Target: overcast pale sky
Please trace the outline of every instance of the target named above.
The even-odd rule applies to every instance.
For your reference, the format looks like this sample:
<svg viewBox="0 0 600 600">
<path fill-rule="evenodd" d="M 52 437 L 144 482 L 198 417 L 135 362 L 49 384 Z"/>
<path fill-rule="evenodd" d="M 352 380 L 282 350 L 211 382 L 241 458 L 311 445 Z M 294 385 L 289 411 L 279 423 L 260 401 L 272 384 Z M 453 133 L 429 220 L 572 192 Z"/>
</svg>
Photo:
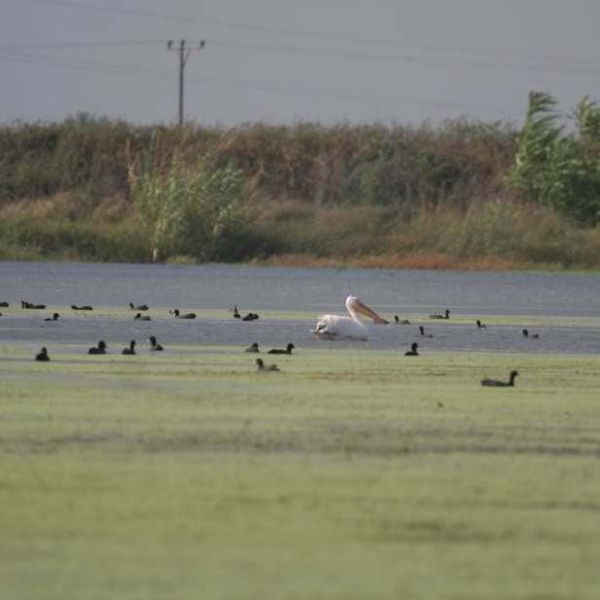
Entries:
<svg viewBox="0 0 600 600">
<path fill-rule="evenodd" d="M 286 123 L 309 120 L 330 123 L 341 121 L 419 123 L 463 116 L 486 121 L 505 120 L 518 124 L 522 119 L 530 89 L 545 90 L 555 95 L 566 113 L 585 95 L 600 101 L 600 0 L 159 0 L 0 0 L 0 122 L 58 120 L 81 111 L 143 123 L 171 123 L 177 118 L 178 53 L 167 50 L 167 41 L 185 39 L 188 48 L 197 48 L 200 40 L 207 40 L 204 49 L 190 52 L 185 71 L 185 117 L 206 125 L 248 122 Z"/>
</svg>

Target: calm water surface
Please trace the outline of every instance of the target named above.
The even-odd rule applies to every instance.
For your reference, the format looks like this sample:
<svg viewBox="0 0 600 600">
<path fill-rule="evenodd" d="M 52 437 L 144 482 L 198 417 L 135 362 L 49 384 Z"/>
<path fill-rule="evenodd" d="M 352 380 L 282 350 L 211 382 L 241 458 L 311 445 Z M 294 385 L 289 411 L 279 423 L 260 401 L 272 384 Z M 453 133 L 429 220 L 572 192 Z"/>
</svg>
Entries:
<svg viewBox="0 0 600 600">
<path fill-rule="evenodd" d="M 248 344 L 256 340 L 262 345 L 283 345 L 291 340 L 298 346 L 347 347 L 349 343 L 313 341 L 310 331 L 318 314 L 325 312 L 344 314 L 344 299 L 350 293 L 355 294 L 388 318 L 395 314 L 413 319 L 449 308 L 457 319 L 444 322 L 427 321 L 425 325 L 434 338 L 418 339 L 415 325 L 375 327 L 370 340 L 358 347 L 403 349 L 413 341 L 419 341 L 424 349 L 465 351 L 598 352 L 600 348 L 600 328 L 588 324 L 564 326 L 565 318 L 600 318 L 600 275 L 536 273 L 493 273 L 349 269 L 318 269 L 212 265 L 198 266 L 13 262 L 0 262 L 0 301 L 10 302 L 11 306 L 0 319 L 0 343 L 16 342 L 78 344 L 105 339 L 115 348 L 120 348 L 130 338 L 144 339 L 152 333 L 166 344 Z M 148 323 L 134 322 L 130 314 L 124 313 L 123 318 L 109 318 L 63 310 L 61 321 L 46 324 L 43 319 L 57 306 L 89 304 L 99 307 L 125 308 L 129 302 L 150 304 L 152 321 Z M 243 311 L 304 311 L 315 314 L 310 320 L 240 322 L 232 318 L 229 310 L 235 303 Z M 198 319 L 194 321 L 175 321 L 165 309 L 175 307 L 187 310 L 223 309 L 223 319 Z M 494 326 L 480 332 L 469 320 L 493 315 L 512 316 L 515 324 Z M 528 327 L 540 332 L 540 340 L 527 340 L 519 333 L 531 318 L 544 318 L 543 327 Z M 47 311 L 15 310 L 21 299 L 48 305 Z"/>
</svg>

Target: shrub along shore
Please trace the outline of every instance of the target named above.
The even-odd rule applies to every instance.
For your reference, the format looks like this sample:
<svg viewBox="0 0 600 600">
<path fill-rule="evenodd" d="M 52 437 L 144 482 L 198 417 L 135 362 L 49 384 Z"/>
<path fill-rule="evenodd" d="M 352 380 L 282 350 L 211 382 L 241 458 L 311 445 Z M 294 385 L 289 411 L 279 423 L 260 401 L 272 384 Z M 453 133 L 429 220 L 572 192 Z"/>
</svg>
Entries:
<svg viewBox="0 0 600 600">
<path fill-rule="evenodd" d="M 600 231 L 593 213 L 594 189 L 586 190 L 586 212 L 579 211 L 575 219 L 557 203 L 544 202 L 545 188 L 527 186 L 546 166 L 530 169 L 532 137 L 540 132 L 529 124 L 528 137 L 506 124 L 453 120 L 438 126 L 324 125 L 305 123 L 287 126 L 256 124 L 227 128 L 144 126 L 80 115 L 58 123 L 17 123 L 0 127 L 0 259 L 67 259 L 97 261 L 252 262 L 287 265 L 344 265 L 373 267 L 501 269 L 547 268 L 600 269 Z M 563 180 L 551 189 L 565 189 Z"/>
</svg>

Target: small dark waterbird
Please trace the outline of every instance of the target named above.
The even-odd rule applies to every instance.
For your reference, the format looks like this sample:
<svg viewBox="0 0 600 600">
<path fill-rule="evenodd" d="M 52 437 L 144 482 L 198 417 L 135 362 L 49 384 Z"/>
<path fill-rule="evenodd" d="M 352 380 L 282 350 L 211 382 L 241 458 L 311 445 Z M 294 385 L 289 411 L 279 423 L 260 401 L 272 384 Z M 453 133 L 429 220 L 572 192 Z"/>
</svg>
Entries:
<svg viewBox="0 0 600 600">
<path fill-rule="evenodd" d="M 245 315 L 243 317 L 240 313 L 237 305 L 234 305 L 233 312 L 233 316 L 235 319 L 239 319 L 243 321 L 251 321 L 259 319 L 259 315 L 253 312 L 249 312 Z"/>
<path fill-rule="evenodd" d="M 481 322 L 481 320 L 477 320 L 476 323 L 478 329 L 485 329 L 487 328 L 486 325 Z"/>
<path fill-rule="evenodd" d="M 151 320 L 151 317 L 148 315 L 143 315 L 139 312 L 134 316 L 134 320 L 149 321 Z"/>
<path fill-rule="evenodd" d="M 131 310 L 141 311 L 145 311 L 149 309 L 149 306 L 145 304 L 135 305 L 133 305 L 135 304 L 131 302 L 130 301 L 129 306 Z"/>
<path fill-rule="evenodd" d="M 422 337 L 432 338 L 434 337 L 433 334 L 426 334 L 424 328 L 425 327 L 421 325 L 420 327 L 419 325 L 419 332 Z"/>
<path fill-rule="evenodd" d="M 31 303 L 27 301 L 22 300 L 21 303 L 21 308 L 25 309 L 29 309 L 40 310 L 46 309 L 46 305 L 44 304 L 37 304 Z"/>
<path fill-rule="evenodd" d="M 80 311 L 92 311 L 93 309 L 94 308 L 90 305 L 71 305 L 71 309 L 73 310 Z"/>
<path fill-rule="evenodd" d="M 260 352 L 259 348 L 259 344 L 256 342 L 255 342 L 245 349 L 245 352 L 253 353 L 257 353 Z"/>
<path fill-rule="evenodd" d="M 257 370 L 262 372 L 273 371 L 280 371 L 279 367 L 275 364 L 266 365 L 263 361 L 262 359 L 258 358 L 256 360 Z"/>
<path fill-rule="evenodd" d="M 122 350 L 122 354 L 125 355 L 135 355 L 136 353 L 135 348 L 136 344 L 136 340 L 131 340 L 130 343 L 129 347 L 127 347 Z"/>
<path fill-rule="evenodd" d="M 401 318 L 397 315 L 394 315 L 394 323 L 396 324 L 400 324 L 405 325 L 410 324 L 410 321 L 407 319 L 399 319 Z"/>
<path fill-rule="evenodd" d="M 522 335 L 527 338 L 533 339 L 537 339 L 539 338 L 539 334 L 537 333 L 532 333 L 532 334 L 527 330 L 529 329 L 522 329 Z"/>
<path fill-rule="evenodd" d="M 6 308 L 9 307 L 9 303 L 5 301 L 1 301 L 3 302 L 0 302 L 0 307 Z"/>
<path fill-rule="evenodd" d="M 292 349 L 295 347 L 293 343 L 288 343 L 285 349 L 277 348 L 270 349 L 267 354 L 286 354 L 291 355 L 292 353 Z"/>
<path fill-rule="evenodd" d="M 419 356 L 419 354 L 417 350 L 418 346 L 419 345 L 415 342 L 411 344 L 411 349 L 405 352 L 405 356 Z"/>
<path fill-rule="evenodd" d="M 449 319 L 450 317 L 450 310 L 446 309 L 443 314 L 433 314 L 429 316 L 429 318 L 434 319 Z"/>
<path fill-rule="evenodd" d="M 157 338 L 153 335 L 149 337 L 150 346 L 150 350 L 153 351 L 163 351 L 163 346 L 157 342 Z"/>
<path fill-rule="evenodd" d="M 191 312 L 189 313 L 180 313 L 179 309 L 176 308 L 170 311 L 169 312 L 169 313 L 174 315 L 176 317 L 174 318 L 183 319 L 194 319 L 196 318 L 196 314 Z"/>
<path fill-rule="evenodd" d="M 106 354 L 106 348 L 107 346 L 104 340 L 100 340 L 97 344 L 97 345 L 98 346 L 89 348 L 88 353 L 88 354 L 93 355 L 101 355 Z"/>
<path fill-rule="evenodd" d="M 241 320 L 244 321 L 253 321 L 259 319 L 259 315 L 256 313 L 250 312 L 245 315 L 246 316 L 241 317 Z"/>
<path fill-rule="evenodd" d="M 55 312 L 51 317 L 48 317 L 44 319 L 46 322 L 58 320 L 60 316 L 59 313 Z"/>
<path fill-rule="evenodd" d="M 36 354 L 35 359 L 37 361 L 49 361 L 50 359 L 48 352 L 46 347 L 42 347 L 39 353 Z"/>
<path fill-rule="evenodd" d="M 510 372 L 508 381 L 499 380 L 487 378 L 481 380 L 481 385 L 489 387 L 514 387 L 515 383 L 515 378 L 519 375 L 518 371 L 514 370 Z"/>
</svg>

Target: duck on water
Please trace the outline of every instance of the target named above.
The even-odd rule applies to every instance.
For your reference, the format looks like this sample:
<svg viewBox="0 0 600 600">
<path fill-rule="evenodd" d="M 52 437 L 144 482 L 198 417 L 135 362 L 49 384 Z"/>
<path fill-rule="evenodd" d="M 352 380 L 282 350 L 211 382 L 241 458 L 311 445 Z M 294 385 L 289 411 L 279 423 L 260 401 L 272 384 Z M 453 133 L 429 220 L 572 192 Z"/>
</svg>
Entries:
<svg viewBox="0 0 600 600">
<path fill-rule="evenodd" d="M 418 344 L 415 342 L 411 344 L 411 349 L 405 352 L 405 356 L 419 356 L 418 350 Z"/>
<path fill-rule="evenodd" d="M 153 351 L 163 351 L 163 346 L 159 343 L 157 342 L 157 338 L 153 335 L 149 337 L 150 346 L 150 350 Z"/>
<path fill-rule="evenodd" d="M 50 359 L 48 352 L 46 347 L 42 347 L 39 353 L 36 354 L 35 359 L 37 361 L 49 361 Z"/>
<path fill-rule="evenodd" d="M 149 309 L 149 306 L 145 304 L 136 305 L 135 306 L 133 302 L 131 302 L 130 301 L 129 306 L 131 310 L 141 311 L 145 311 Z"/>
<path fill-rule="evenodd" d="M 515 370 L 510 372 L 508 381 L 499 380 L 495 379 L 487 378 L 481 380 L 481 385 L 489 387 L 515 387 L 515 380 L 519 373 Z"/>
<path fill-rule="evenodd" d="M 104 340 L 100 340 L 97 345 L 96 347 L 92 347 L 88 349 L 88 354 L 93 355 L 97 355 L 106 354 L 106 348 L 107 346 Z"/>
<path fill-rule="evenodd" d="M 266 365 L 263 361 L 262 359 L 258 358 L 256 360 L 257 370 L 262 372 L 275 371 L 280 371 L 279 367 L 275 364 Z"/>
<path fill-rule="evenodd" d="M 174 315 L 176 317 L 174 318 L 183 319 L 194 319 L 196 318 L 196 314 L 192 312 L 188 313 L 180 313 L 179 309 L 176 308 L 170 311 L 169 312 L 169 313 Z"/>
<path fill-rule="evenodd" d="M 293 343 L 288 343 L 285 349 L 277 348 L 270 349 L 267 353 L 270 354 L 284 354 L 291 355 L 292 353 L 292 349 L 295 347 Z"/>
<path fill-rule="evenodd" d="M 122 352 L 123 355 L 135 355 L 136 353 L 135 348 L 136 344 L 136 340 L 131 340 L 129 345 L 130 346 L 123 349 Z"/>
</svg>

